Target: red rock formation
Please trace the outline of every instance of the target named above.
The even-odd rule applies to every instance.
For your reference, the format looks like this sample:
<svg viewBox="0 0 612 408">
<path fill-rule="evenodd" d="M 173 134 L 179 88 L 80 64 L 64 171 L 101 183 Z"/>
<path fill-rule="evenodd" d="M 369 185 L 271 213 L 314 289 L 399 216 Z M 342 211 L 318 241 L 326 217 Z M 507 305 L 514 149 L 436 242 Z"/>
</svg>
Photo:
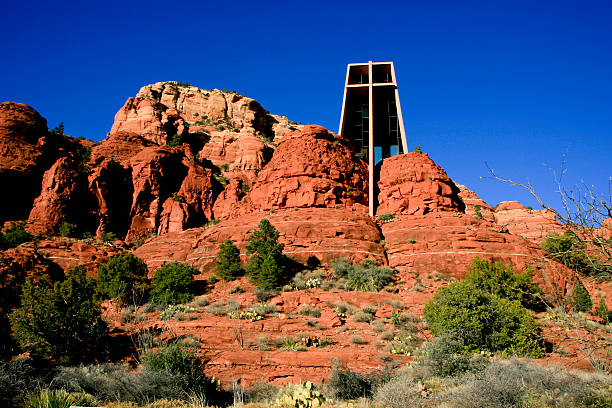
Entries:
<svg viewBox="0 0 612 408">
<path fill-rule="evenodd" d="M 52 235 L 58 231 L 63 222 L 72 222 L 82 227 L 89 213 L 85 198 L 86 176 L 76 169 L 76 165 L 71 158 L 63 157 L 53 164 L 49 170 L 43 176 L 41 193 L 34 203 L 28 219 L 31 225 L 30 229 L 37 234 Z"/>
<path fill-rule="evenodd" d="M 274 153 L 272 159 L 258 175 L 256 181 L 247 197 L 250 206 L 255 209 L 264 210 L 283 208 L 340 207 L 349 207 L 355 204 L 367 204 L 366 190 L 367 170 L 364 162 L 353 157 L 351 150 L 332 134 L 322 127 L 308 125 L 302 130 L 287 136 Z"/>
<path fill-rule="evenodd" d="M 564 230 L 561 225 L 557 220 L 555 214 L 547 210 L 533 210 L 526 207 L 515 201 L 507 201 L 499 204 L 495 210 L 494 217 L 497 224 L 506 229 L 511 233 L 539 243 L 549 235 L 553 233 L 563 234 Z"/>
<path fill-rule="evenodd" d="M 396 214 L 419 215 L 435 212 L 446 211 L 464 211 L 464 204 L 458 195 L 459 190 L 446 174 L 444 170 L 433 162 L 426 153 L 419 153 L 413 152 L 403 155 L 399 155 L 385 159 L 382 164 L 378 184 L 379 189 L 377 214 L 390 213 Z"/>
<path fill-rule="evenodd" d="M 0 201 L 0 221 L 20 218 L 24 218 L 28 213 L 34 199 L 39 194 L 42 175 L 48 165 L 47 138 L 47 122 L 34 109 L 24 104 L 5 102 L 0 105 L 0 183 L 5 194 L 12 192 L 10 199 L 4 199 Z"/>
<path fill-rule="evenodd" d="M 257 227 L 262 217 L 267 218 L 281 233 L 280 241 L 285 244 L 285 254 L 298 261 L 304 263 L 312 256 L 323 262 L 328 262 L 332 259 L 342 257 L 359 264 L 364 258 L 371 258 L 380 264 L 386 263 L 384 251 L 380 244 L 381 236 L 375 224 L 365 214 L 359 214 L 347 209 L 307 208 L 298 210 L 286 209 L 267 214 L 251 214 L 223 221 L 214 226 L 163 235 L 150 240 L 135 251 L 136 255 L 144 258 L 153 270 L 168 261 L 175 260 L 188 263 L 208 273 L 212 267 L 220 244 L 230 238 L 241 250 L 242 256 L 246 256 L 245 247 L 247 238 Z"/>
<path fill-rule="evenodd" d="M 232 178 L 217 198 L 214 204 L 213 210 L 215 219 L 223 219 L 230 218 L 238 214 L 240 202 L 244 195 L 243 184 L 241 180 L 237 178 Z"/>
<path fill-rule="evenodd" d="M 462 185 L 456 184 L 460 191 L 459 196 L 465 205 L 465 213 L 480 218 L 477 214 L 476 208 L 479 214 L 486 220 L 491 221 L 495 221 L 494 213 L 494 209 L 492 208 L 473 191 Z"/>
</svg>

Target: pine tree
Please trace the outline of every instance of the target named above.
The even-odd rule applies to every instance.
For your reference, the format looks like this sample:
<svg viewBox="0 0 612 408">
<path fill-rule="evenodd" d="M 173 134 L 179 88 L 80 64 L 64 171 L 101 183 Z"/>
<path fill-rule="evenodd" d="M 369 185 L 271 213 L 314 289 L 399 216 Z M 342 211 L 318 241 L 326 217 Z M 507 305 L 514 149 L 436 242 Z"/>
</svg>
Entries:
<svg viewBox="0 0 612 408">
<path fill-rule="evenodd" d="M 240 257 L 240 251 L 232 241 L 228 239 L 220 245 L 217 255 L 215 272 L 218 278 L 228 282 L 241 276 L 244 272 L 241 266 Z"/>
<path fill-rule="evenodd" d="M 258 286 L 265 289 L 272 289 L 280 286 L 285 270 L 285 265 L 286 261 L 283 252 L 284 244 L 278 243 L 279 233 L 273 225 L 265 218 L 260 221 L 258 229 L 254 231 L 248 239 L 247 250 L 247 254 L 251 255 L 246 270 L 251 277 L 252 281 Z"/>
<path fill-rule="evenodd" d="M 604 296 L 600 293 L 599 299 L 599 303 L 595 311 L 596 315 L 601 318 L 604 322 L 604 324 L 606 324 L 610 323 L 612 319 L 612 315 L 609 310 L 606 303 Z"/>
<path fill-rule="evenodd" d="M 575 311 L 580 312 L 590 312 L 592 308 L 592 300 L 588 292 L 581 282 L 579 280 L 575 285 L 572 297 L 572 305 Z"/>
</svg>

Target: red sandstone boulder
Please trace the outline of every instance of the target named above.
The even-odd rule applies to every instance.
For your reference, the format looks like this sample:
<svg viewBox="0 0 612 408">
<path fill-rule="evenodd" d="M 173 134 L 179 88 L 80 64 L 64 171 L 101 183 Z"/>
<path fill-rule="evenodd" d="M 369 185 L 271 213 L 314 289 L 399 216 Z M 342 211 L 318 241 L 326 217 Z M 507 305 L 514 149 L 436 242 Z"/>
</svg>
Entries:
<svg viewBox="0 0 612 408">
<path fill-rule="evenodd" d="M 378 184 L 379 189 L 377 214 L 390 213 L 396 214 L 421 215 L 433 212 L 448 211 L 464 212 L 465 205 L 458 194 L 459 190 L 442 168 L 435 164 L 426 153 L 411 153 L 394 156 L 383 160 L 380 172 L 380 177 Z"/>
<path fill-rule="evenodd" d="M 256 181 L 247 197 L 249 205 L 254 209 L 263 210 L 287 208 L 325 207 L 329 208 L 342 207 L 349 207 L 355 204 L 367 205 L 367 169 L 364 162 L 354 157 L 349 147 L 345 145 L 343 140 L 337 138 L 322 127 L 308 125 L 301 131 L 297 131 L 286 137 L 276 150 L 271 160 L 258 175 Z"/>
</svg>

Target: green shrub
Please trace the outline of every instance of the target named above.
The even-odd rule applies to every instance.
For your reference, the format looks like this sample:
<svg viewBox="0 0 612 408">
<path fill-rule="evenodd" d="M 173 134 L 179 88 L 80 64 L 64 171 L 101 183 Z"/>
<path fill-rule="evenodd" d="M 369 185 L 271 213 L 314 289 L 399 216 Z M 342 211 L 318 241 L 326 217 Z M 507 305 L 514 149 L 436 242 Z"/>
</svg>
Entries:
<svg viewBox="0 0 612 408">
<path fill-rule="evenodd" d="M 186 391 L 203 395 L 210 401 L 214 399 L 215 395 L 218 391 L 218 385 L 215 380 L 206 377 L 203 371 L 205 362 L 191 350 L 174 343 L 170 344 L 166 344 L 153 351 L 148 351 L 142 355 L 142 362 L 145 370 L 152 373 L 161 372 L 176 376 L 181 379 L 181 388 Z"/>
<path fill-rule="evenodd" d="M 79 362 L 94 359 L 107 333 L 107 326 L 101 318 L 100 304 L 96 299 L 95 282 L 85 276 L 85 267 L 76 267 L 68 272 L 64 281 L 52 284 L 49 278 L 40 278 L 35 282 L 29 278 L 23 287 L 20 307 L 11 313 L 10 318 L 14 337 L 24 350 L 62 362 Z"/>
<path fill-rule="evenodd" d="M 335 398 L 343 400 L 354 400 L 363 397 L 369 398 L 377 387 L 390 379 L 389 371 L 375 371 L 365 374 L 357 373 L 346 368 L 340 368 L 336 366 L 333 368 L 331 377 L 328 386 L 331 393 Z"/>
<path fill-rule="evenodd" d="M 422 150 L 420 146 L 418 145 L 414 147 L 413 152 L 420 153 L 422 153 Z"/>
<path fill-rule="evenodd" d="M 474 205 L 474 213 L 475 218 L 479 219 L 483 219 L 483 216 L 481 212 L 481 206 L 479 205 Z"/>
<path fill-rule="evenodd" d="M 593 304 L 592 305 L 592 300 L 588 292 L 582 283 L 579 280 L 574 287 L 573 293 L 571 299 L 571 303 L 572 307 L 575 311 L 582 312 L 591 312 Z"/>
<path fill-rule="evenodd" d="M 434 336 L 451 335 L 461 341 L 465 352 L 476 351 L 503 352 L 524 354 L 531 356 L 539 356 L 542 351 L 540 332 L 530 312 L 522 306 L 519 301 L 505 299 L 485 291 L 468 281 L 454 283 L 446 287 L 441 288 L 425 306 L 424 315 Z"/>
<path fill-rule="evenodd" d="M 282 281 L 285 277 L 285 271 L 286 259 L 283 253 L 284 244 L 278 243 L 279 233 L 269 221 L 265 218 L 261 220 L 258 228 L 248 237 L 248 243 L 246 247 L 248 255 L 251 255 L 249 259 L 246 271 L 256 285 L 264 289 L 271 289 L 279 287 Z"/>
<path fill-rule="evenodd" d="M 215 269 L 217 277 L 226 281 L 231 281 L 243 275 L 244 271 L 241 266 L 240 257 L 240 251 L 231 240 L 228 239 L 220 245 L 216 260 L 215 261 L 216 265 Z"/>
<path fill-rule="evenodd" d="M 543 293 L 537 284 L 531 282 L 532 280 L 531 270 L 528 268 L 522 273 L 515 273 L 512 264 L 505 265 L 500 262 L 492 262 L 488 260 L 475 257 L 468 269 L 465 281 L 483 291 L 509 300 L 518 300 L 524 307 L 535 308 L 542 306 L 541 296 Z"/>
<path fill-rule="evenodd" d="M 73 238 L 77 237 L 78 234 L 76 225 L 68 222 L 63 222 L 59 229 L 59 235 L 63 237 L 69 237 Z"/>
<path fill-rule="evenodd" d="M 147 287 L 147 278 L 148 270 L 145 262 L 131 253 L 126 253 L 112 256 L 106 264 L 102 265 L 98 268 L 97 287 L 99 294 L 104 298 L 113 299 L 117 299 L 120 304 L 124 304 L 127 302 L 134 302 L 138 303 L 144 300 Z"/>
<path fill-rule="evenodd" d="M 394 217 L 395 216 L 391 213 L 382 213 L 384 214 L 377 215 L 377 219 L 378 219 L 386 223 L 393 221 Z"/>
<path fill-rule="evenodd" d="M 375 266 L 373 261 L 367 258 L 363 261 L 361 266 L 351 264 L 345 260 L 341 258 L 332 261 L 332 267 L 337 277 L 347 279 L 346 286 L 352 289 L 365 292 L 369 291 L 376 292 L 393 282 L 396 271 L 388 268 L 379 268 Z"/>
<path fill-rule="evenodd" d="M 0 249 L 7 249 L 14 248 L 25 242 L 33 241 L 33 236 L 27 232 L 24 228 L 23 223 L 12 222 L 8 230 L 4 234 L 0 233 Z"/>
<path fill-rule="evenodd" d="M 186 303 L 192 300 L 194 296 L 193 277 L 199 273 L 198 270 L 189 265 L 175 261 L 165 264 L 156 270 L 151 283 L 150 302 L 158 304 L 167 304 L 171 305 L 176 304 Z"/>
<path fill-rule="evenodd" d="M 176 147 L 182 144 L 183 140 L 182 136 L 178 134 L 173 134 L 169 139 L 168 143 L 167 144 L 168 147 Z"/>
</svg>

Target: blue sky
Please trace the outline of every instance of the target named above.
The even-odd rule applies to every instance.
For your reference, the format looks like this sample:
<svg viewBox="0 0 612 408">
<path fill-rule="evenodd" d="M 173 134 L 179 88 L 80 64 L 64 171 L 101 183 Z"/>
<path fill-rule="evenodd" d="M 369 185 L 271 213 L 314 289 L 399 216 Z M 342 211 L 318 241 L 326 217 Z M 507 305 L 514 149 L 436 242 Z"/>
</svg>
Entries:
<svg viewBox="0 0 612 408">
<path fill-rule="evenodd" d="M 492 206 L 503 200 L 517 200 L 537 208 L 535 201 L 519 188 L 479 177 L 487 175 L 486 162 L 500 174 L 524 182 L 529 179 L 548 201 L 558 205 L 548 165 L 558 170 L 567 151 L 567 186 L 582 181 L 606 192 L 612 168 L 612 1 L 433 1 L 405 2 L 285 1 L 180 2 L 91 0 L 86 2 L 5 2 L 1 16 L 4 62 L 0 67 L 0 101 L 19 101 L 35 107 L 53 127 L 63 120 L 67 133 L 99 141 L 109 132 L 116 111 L 145 84 L 173 79 L 203 87 L 235 90 L 256 100 L 273 113 L 286 115 L 292 120 L 323 125 L 337 132 L 347 62 L 394 61 L 409 146 L 419 145 L 456 181 L 473 189 Z"/>
</svg>

